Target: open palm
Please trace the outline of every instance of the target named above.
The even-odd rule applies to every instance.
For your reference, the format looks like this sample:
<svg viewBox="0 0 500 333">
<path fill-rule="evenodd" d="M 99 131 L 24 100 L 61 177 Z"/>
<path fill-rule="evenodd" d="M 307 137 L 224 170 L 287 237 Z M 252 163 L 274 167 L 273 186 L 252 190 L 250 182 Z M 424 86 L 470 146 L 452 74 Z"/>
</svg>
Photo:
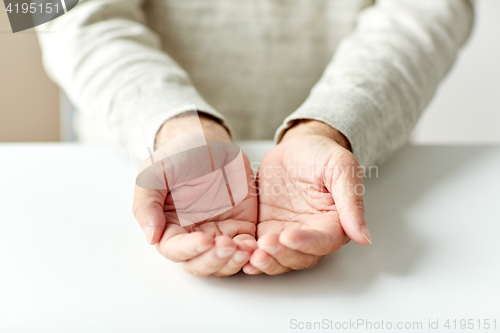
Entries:
<svg viewBox="0 0 500 333">
<path fill-rule="evenodd" d="M 254 179 L 248 159 L 244 154 L 245 167 L 248 187 L 248 194 L 239 204 L 222 213 L 199 222 L 185 226 L 181 226 L 178 210 L 180 206 L 190 207 L 201 199 L 206 198 L 209 202 L 207 206 L 213 206 L 213 201 L 221 192 L 226 191 L 225 184 L 217 181 L 213 174 L 186 182 L 179 188 L 183 191 L 189 192 L 188 196 L 177 196 L 174 204 L 172 193 L 169 189 L 146 189 L 136 186 L 134 201 L 134 211 L 139 223 L 149 220 L 150 224 L 143 224 L 143 229 L 152 228 L 145 233 L 150 237 L 149 244 L 155 244 L 159 252 L 167 258 L 176 262 L 182 262 L 185 270 L 196 276 L 207 276 L 211 275 L 226 276 L 237 273 L 248 260 L 252 251 L 256 248 L 255 233 L 257 218 L 257 199 L 255 186 L 253 186 Z"/>
<path fill-rule="evenodd" d="M 321 135 L 308 135 L 284 141 L 272 149 L 263 159 L 259 169 L 258 179 L 259 189 L 259 223 L 257 229 L 259 249 L 254 252 L 249 262 L 244 269 L 246 273 L 253 274 L 263 272 L 269 274 L 278 274 L 290 271 L 314 266 L 323 255 L 333 252 L 352 238 L 357 242 L 364 245 L 368 244 L 366 224 L 364 219 L 363 204 L 362 192 L 362 178 L 357 174 L 359 170 L 356 158 L 348 151 L 331 139 Z M 351 170 L 356 171 L 353 178 Z"/>
<path fill-rule="evenodd" d="M 133 211 L 144 232 L 149 244 L 155 245 L 159 252 L 170 260 L 182 263 L 185 270 L 194 275 L 202 277 L 213 275 L 224 276 L 235 274 L 247 263 L 252 252 L 257 246 L 255 238 L 258 209 L 255 182 L 248 158 L 233 144 L 225 129 L 207 119 L 194 115 L 168 121 L 159 133 L 159 138 L 166 138 L 152 156 L 143 162 L 138 175 L 135 189 Z M 193 133 L 193 121 L 199 125 L 200 119 L 203 126 L 203 133 Z"/>
</svg>

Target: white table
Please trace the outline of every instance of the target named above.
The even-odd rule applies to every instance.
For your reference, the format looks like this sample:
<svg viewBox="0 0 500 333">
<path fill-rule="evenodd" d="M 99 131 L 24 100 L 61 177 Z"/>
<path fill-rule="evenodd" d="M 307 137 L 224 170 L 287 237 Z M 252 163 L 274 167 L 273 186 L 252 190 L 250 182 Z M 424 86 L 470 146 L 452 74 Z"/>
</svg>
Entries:
<svg viewBox="0 0 500 333">
<path fill-rule="evenodd" d="M 500 332 L 500 211 L 500 147 L 406 147 L 379 169 L 379 178 L 367 180 L 366 202 L 368 219 L 374 243 L 371 247 L 362 247 L 352 243 L 324 259 L 313 269 L 272 277 L 239 275 L 229 278 L 194 278 L 147 246 L 141 231 L 131 213 L 133 176 L 126 159 L 108 147 L 71 144 L 0 144 L 0 332 L 300 332 L 299 323 L 331 321 L 342 323 L 360 319 L 370 321 L 373 327 L 390 324 L 422 322 L 422 329 L 404 331 L 427 332 L 429 323 L 438 320 L 440 331 L 453 331 L 453 320 L 473 319 L 474 329 L 461 331 L 477 332 L 478 320 L 497 324 L 484 332 Z M 270 146 L 268 142 L 242 144 L 252 161 L 258 161 Z M 448 318 L 451 329 L 446 330 L 443 326 Z M 368 331 L 361 324 L 355 332 Z"/>
</svg>

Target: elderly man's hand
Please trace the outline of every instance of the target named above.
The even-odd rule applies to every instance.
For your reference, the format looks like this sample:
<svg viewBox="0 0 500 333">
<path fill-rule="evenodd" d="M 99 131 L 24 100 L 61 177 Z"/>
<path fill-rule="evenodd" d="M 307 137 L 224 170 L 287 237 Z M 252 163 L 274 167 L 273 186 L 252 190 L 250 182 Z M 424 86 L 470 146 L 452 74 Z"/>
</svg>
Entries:
<svg viewBox="0 0 500 333">
<path fill-rule="evenodd" d="M 167 185 L 167 189 L 149 189 L 136 185 L 134 197 L 133 211 L 146 236 L 148 242 L 155 245 L 158 251 L 167 258 L 176 262 L 182 262 L 185 270 L 195 276 L 204 277 L 212 275 L 227 276 L 237 273 L 248 261 L 253 250 L 257 248 L 255 237 L 258 207 L 253 175 L 248 158 L 243 153 L 244 170 L 238 170 L 243 179 L 244 186 L 248 186 L 248 193 L 241 202 L 232 208 L 216 216 L 211 215 L 210 210 L 220 208 L 221 198 L 227 199 L 229 188 L 221 179 L 221 173 L 214 173 L 183 183 L 175 201 Z M 171 148 L 172 143 L 190 139 L 189 135 L 182 135 L 190 132 L 193 121 L 198 119 L 197 115 L 169 119 L 158 132 L 156 147 Z M 206 116 L 199 115 L 206 142 L 215 143 L 233 142 L 225 128 L 217 122 Z M 179 174 L 192 172 L 196 172 L 200 161 L 189 156 L 184 156 L 184 161 L 177 161 L 177 165 L 169 165 L 167 160 L 160 172 L 163 184 L 167 183 L 166 178 L 179 178 Z M 198 222 L 182 227 L 180 223 L 180 214 L 176 206 L 198 216 L 211 216 Z M 214 168 L 213 147 L 209 157 Z M 172 151 L 180 150 L 174 146 Z"/>
<path fill-rule="evenodd" d="M 364 214 L 362 172 L 356 159 L 349 150 L 349 143 L 342 134 L 324 123 L 312 120 L 301 120 L 286 132 L 281 142 L 266 154 L 260 166 L 258 176 L 259 198 L 259 222 L 257 226 L 258 246 L 243 269 L 246 274 L 258 274 L 262 272 L 273 275 L 314 266 L 322 256 L 335 251 L 351 239 L 362 245 L 370 245 L 371 241 Z"/>
</svg>

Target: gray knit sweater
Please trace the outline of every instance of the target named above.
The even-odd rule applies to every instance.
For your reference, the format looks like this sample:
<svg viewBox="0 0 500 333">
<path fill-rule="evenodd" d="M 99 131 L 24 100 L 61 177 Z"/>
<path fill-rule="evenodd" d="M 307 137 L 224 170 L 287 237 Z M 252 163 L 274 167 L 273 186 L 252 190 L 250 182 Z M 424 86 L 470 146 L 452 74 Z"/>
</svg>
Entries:
<svg viewBox="0 0 500 333">
<path fill-rule="evenodd" d="M 131 130 L 145 122 L 154 120 L 147 134 L 152 143 L 157 130 L 165 120 L 179 112 L 179 108 L 194 103 L 199 110 L 219 118 L 232 132 L 235 139 L 279 139 L 292 120 L 301 118 L 321 120 L 336 128 L 349 139 L 354 153 L 362 165 L 369 165 L 387 157 L 407 140 L 410 132 L 456 58 L 459 49 L 466 41 L 473 26 L 473 0 L 134 0 L 84 0 L 65 15 L 38 28 L 38 32 L 48 30 L 57 33 L 38 33 L 47 72 L 66 92 L 79 111 L 93 123 L 85 131 L 100 131 L 106 139 L 125 149 Z"/>
</svg>

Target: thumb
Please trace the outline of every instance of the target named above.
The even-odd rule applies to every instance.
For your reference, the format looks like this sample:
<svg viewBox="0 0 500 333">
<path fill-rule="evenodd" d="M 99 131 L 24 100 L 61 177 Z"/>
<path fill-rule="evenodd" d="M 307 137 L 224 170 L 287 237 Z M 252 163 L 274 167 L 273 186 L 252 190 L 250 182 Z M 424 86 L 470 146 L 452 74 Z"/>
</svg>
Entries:
<svg viewBox="0 0 500 333">
<path fill-rule="evenodd" d="M 143 169 L 139 174 L 137 178 L 134 194 L 133 212 L 145 235 L 147 242 L 151 245 L 158 243 L 165 229 L 166 221 L 163 208 L 165 204 L 165 200 L 169 191 L 165 173 L 166 171 L 163 161 L 151 163 L 149 167 Z"/>
<path fill-rule="evenodd" d="M 165 230 L 166 220 L 163 209 L 166 196 L 168 192 L 167 190 L 163 190 L 145 189 L 136 185 L 134 195 L 133 212 L 145 235 L 147 242 L 151 245 L 155 244 L 159 242 L 164 231 Z"/>
<path fill-rule="evenodd" d="M 330 187 L 330 191 L 333 197 L 339 216 L 341 224 L 346 234 L 357 243 L 361 245 L 371 245 L 371 237 L 366 223 L 364 203 L 363 197 L 365 189 L 362 183 L 363 182 L 362 171 L 355 157 L 351 154 L 350 163 L 344 163 L 331 167 L 329 171 Z"/>
</svg>

